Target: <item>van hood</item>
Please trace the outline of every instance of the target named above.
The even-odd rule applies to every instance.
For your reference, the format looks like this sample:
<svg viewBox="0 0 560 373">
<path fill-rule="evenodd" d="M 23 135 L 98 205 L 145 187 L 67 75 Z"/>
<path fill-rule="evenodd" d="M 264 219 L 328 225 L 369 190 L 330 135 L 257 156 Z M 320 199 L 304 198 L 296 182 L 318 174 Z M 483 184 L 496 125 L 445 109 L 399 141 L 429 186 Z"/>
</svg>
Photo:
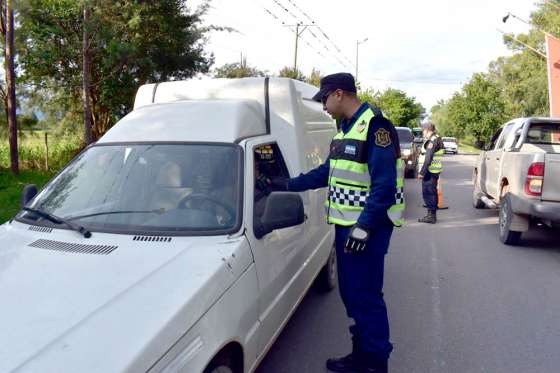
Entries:
<svg viewBox="0 0 560 373">
<path fill-rule="evenodd" d="M 56 230 L 49 232 L 29 231 L 30 226 L 16 222 L 0 226 L 0 287 L 2 316 L 0 323 L 0 372 L 65 372 L 136 371 L 143 363 L 148 367 L 178 340 L 248 267 L 252 261 L 250 250 L 243 236 L 237 238 L 217 237 L 172 237 L 170 241 L 143 241 L 130 235 L 120 235 L 96 233 L 88 240 L 72 231 Z M 97 255 L 91 245 L 99 245 Z M 99 254 L 103 247 L 110 253 Z"/>
</svg>

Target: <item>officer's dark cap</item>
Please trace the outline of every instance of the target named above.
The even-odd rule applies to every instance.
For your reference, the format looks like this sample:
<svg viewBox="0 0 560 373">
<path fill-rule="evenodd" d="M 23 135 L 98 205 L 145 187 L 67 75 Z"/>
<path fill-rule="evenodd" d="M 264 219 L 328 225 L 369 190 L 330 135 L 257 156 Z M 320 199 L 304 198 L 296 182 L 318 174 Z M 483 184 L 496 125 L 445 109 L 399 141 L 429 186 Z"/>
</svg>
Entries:
<svg viewBox="0 0 560 373">
<path fill-rule="evenodd" d="M 357 91 L 354 78 L 351 73 L 337 73 L 335 74 L 327 75 L 320 80 L 320 89 L 318 93 L 313 96 L 312 100 L 319 102 L 327 95 L 339 89 L 347 92 L 356 93 Z"/>
</svg>

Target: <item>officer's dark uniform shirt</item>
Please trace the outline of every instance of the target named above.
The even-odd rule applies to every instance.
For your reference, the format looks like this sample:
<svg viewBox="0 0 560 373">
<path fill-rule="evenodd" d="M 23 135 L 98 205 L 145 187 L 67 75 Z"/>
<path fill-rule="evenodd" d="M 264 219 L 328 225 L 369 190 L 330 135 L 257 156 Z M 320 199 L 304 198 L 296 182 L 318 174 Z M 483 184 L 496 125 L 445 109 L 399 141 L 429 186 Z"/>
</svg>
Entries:
<svg viewBox="0 0 560 373">
<path fill-rule="evenodd" d="M 396 131 L 390 121 L 384 117 L 378 109 L 372 108 L 375 114 L 369 124 L 367 140 L 368 158 L 368 168 L 371 179 L 371 188 L 364 208 L 358 220 L 358 224 L 371 229 L 392 224 L 389 219 L 386 212 L 395 202 L 396 186 L 396 158 L 400 157 L 400 148 Z M 329 157 L 324 164 L 305 174 L 301 174 L 297 177 L 290 179 L 288 183 L 288 190 L 296 192 L 326 187 L 329 179 Z M 350 120 L 346 121 L 342 120 L 340 124 L 342 131 L 346 134 L 358 119 L 370 106 L 364 102 Z M 375 133 L 380 127 L 390 132 L 391 144 L 385 147 L 375 144 Z"/>
<path fill-rule="evenodd" d="M 426 172 L 428 172 L 428 168 L 432 161 L 435 153 L 443 148 L 443 143 L 441 137 L 436 135 L 437 139 L 433 142 L 431 139 L 427 141 L 425 145 L 426 147 L 426 151 L 423 166 L 419 173 L 420 175 L 425 176 Z"/>
</svg>

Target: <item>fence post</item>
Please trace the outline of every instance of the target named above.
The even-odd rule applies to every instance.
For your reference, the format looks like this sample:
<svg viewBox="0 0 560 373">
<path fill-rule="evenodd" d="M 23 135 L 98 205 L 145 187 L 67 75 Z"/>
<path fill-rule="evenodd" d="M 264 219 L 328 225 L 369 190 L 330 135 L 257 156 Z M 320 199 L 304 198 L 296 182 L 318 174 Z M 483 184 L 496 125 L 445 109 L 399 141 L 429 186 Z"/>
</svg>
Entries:
<svg viewBox="0 0 560 373">
<path fill-rule="evenodd" d="M 45 151 L 45 168 L 47 172 L 49 169 L 49 157 L 48 152 L 49 154 L 48 141 L 48 135 L 46 131 L 44 135 Z"/>
</svg>

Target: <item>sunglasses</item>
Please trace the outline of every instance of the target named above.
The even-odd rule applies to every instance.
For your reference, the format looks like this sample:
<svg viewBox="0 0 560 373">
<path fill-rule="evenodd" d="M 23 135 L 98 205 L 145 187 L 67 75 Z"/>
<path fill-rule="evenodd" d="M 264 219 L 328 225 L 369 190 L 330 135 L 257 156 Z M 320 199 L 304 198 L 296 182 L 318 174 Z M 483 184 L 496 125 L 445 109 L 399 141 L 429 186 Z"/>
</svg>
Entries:
<svg viewBox="0 0 560 373">
<path fill-rule="evenodd" d="M 321 101 L 322 104 L 324 105 L 326 102 L 329 96 L 335 92 L 337 91 L 331 91 L 322 96 Z"/>
</svg>

